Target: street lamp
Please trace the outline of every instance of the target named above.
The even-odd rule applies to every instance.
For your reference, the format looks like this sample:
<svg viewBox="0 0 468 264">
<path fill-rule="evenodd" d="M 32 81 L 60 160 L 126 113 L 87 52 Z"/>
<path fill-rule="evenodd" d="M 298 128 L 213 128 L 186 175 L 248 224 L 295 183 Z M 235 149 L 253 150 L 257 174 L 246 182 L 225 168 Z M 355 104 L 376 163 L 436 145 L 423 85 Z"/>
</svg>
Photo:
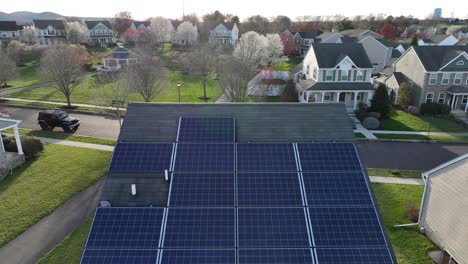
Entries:
<svg viewBox="0 0 468 264">
<path fill-rule="evenodd" d="M 181 95 L 180 91 L 181 83 L 179 82 L 177 82 L 178 94 L 178 98 L 179 104 L 181 101 Z"/>
</svg>

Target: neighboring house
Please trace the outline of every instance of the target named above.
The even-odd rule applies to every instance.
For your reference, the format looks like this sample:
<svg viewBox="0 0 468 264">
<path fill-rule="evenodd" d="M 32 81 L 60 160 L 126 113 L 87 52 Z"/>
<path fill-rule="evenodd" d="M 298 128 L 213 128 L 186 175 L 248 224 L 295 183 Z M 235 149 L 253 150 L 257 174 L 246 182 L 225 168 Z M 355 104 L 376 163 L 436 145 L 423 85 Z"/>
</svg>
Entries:
<svg viewBox="0 0 468 264">
<path fill-rule="evenodd" d="M 351 29 L 349 30 L 345 30 L 340 32 L 341 35 L 346 38 L 349 38 L 349 40 L 353 40 L 357 42 L 369 36 L 379 39 L 383 38 L 383 36 L 371 30 L 365 29 Z"/>
<path fill-rule="evenodd" d="M 397 45 L 386 40 L 382 38 L 377 39 L 371 36 L 368 36 L 358 42 L 363 45 L 367 55 L 373 66 L 373 73 L 377 73 L 381 71 L 386 67 L 389 66 L 398 59 L 401 54 L 399 50 L 395 49 Z"/>
<path fill-rule="evenodd" d="M 89 41 L 90 45 L 94 45 L 107 46 L 107 45 L 115 43 L 115 36 L 112 27 L 111 23 L 108 21 L 103 20 L 101 21 L 85 21 L 85 23 L 88 29 L 89 37 Z"/>
<path fill-rule="evenodd" d="M 402 74 L 404 79 L 405 77 L 412 88 L 412 105 L 419 107 L 424 103 L 438 103 L 450 105 L 453 111 L 460 110 L 467 111 L 468 107 L 468 46 L 412 46 L 394 63 L 394 74 Z M 394 78 L 390 77 L 387 86 L 397 90 L 399 85 L 395 83 Z"/>
<path fill-rule="evenodd" d="M 427 172 L 423 173 L 423 179 L 425 183 L 425 187 L 418 222 L 421 229 L 435 244 L 439 248 L 445 253 L 439 263 L 468 263 L 468 176 L 468 153 L 461 156 L 439 166 Z"/>
<path fill-rule="evenodd" d="M 35 29 L 36 34 L 36 38 L 35 43 L 39 45 L 46 45 L 48 46 L 62 44 L 66 41 L 65 29 L 65 25 L 63 20 L 33 20 L 33 24 Z"/>
<path fill-rule="evenodd" d="M 417 25 L 412 25 L 410 26 L 405 28 L 405 29 L 401 35 L 399 35 L 403 38 L 412 38 L 414 34 L 419 34 L 424 30 L 421 26 Z"/>
<path fill-rule="evenodd" d="M 461 28 L 455 31 L 455 33 L 453 35 L 459 39 L 466 38 L 468 38 L 468 27 L 464 27 L 462 28 Z"/>
<path fill-rule="evenodd" d="M 296 84 L 296 88 L 299 94 L 299 101 L 303 103 L 343 102 L 348 109 L 356 109 L 359 102 L 370 104 L 370 100 L 373 96 L 374 90 L 372 83 L 371 75 L 373 68 L 362 44 L 358 43 L 342 43 L 338 44 L 324 43 L 314 43 L 304 59 L 302 73 L 299 80 Z"/>
<path fill-rule="evenodd" d="M 403 83 L 406 83 L 411 84 L 411 83 L 405 75 L 400 72 L 394 72 L 389 77 L 385 77 L 384 81 L 383 82 L 386 86 L 388 90 L 392 104 L 397 104 L 397 100 L 399 88 Z"/>
<path fill-rule="evenodd" d="M 424 35 L 419 39 L 418 40 L 418 45 L 421 46 L 452 46 L 456 44 L 459 40 L 452 35 L 439 34 L 435 34 L 433 35 Z M 406 38 L 403 42 L 403 43 L 407 44 L 411 44 L 412 38 Z"/>
<path fill-rule="evenodd" d="M 0 21 L 0 43 L 9 41 L 15 39 L 19 39 L 20 35 L 20 31 L 16 21 Z"/>
<path fill-rule="evenodd" d="M 461 40 L 459 42 L 458 41 L 456 45 L 468 45 L 468 37 L 466 38 L 465 38 Z"/>
<path fill-rule="evenodd" d="M 318 29 L 314 29 L 314 30 L 303 32 L 296 32 L 296 34 L 295 38 L 297 42 L 299 55 L 303 57 L 306 55 L 312 44 L 318 42 L 317 37 L 323 33 L 323 32 Z"/>
<path fill-rule="evenodd" d="M 239 31 L 238 27 L 236 23 L 221 23 L 210 29 L 209 42 L 211 45 L 230 46 L 234 46 L 238 43 L 239 37 Z"/>
<path fill-rule="evenodd" d="M 317 42 L 322 43 L 342 43 L 342 42 L 341 38 L 344 36 L 339 33 L 335 32 L 324 32 L 317 37 Z"/>
<path fill-rule="evenodd" d="M 150 30 L 150 26 L 151 22 L 149 21 L 133 21 L 131 27 L 132 30 L 135 30 L 140 32 L 144 32 L 148 30 Z"/>
<path fill-rule="evenodd" d="M 103 58 L 103 62 L 104 68 L 114 71 L 119 70 L 127 65 L 137 63 L 140 56 L 140 55 L 126 48 L 120 47 L 116 49 L 111 53 L 111 54 Z"/>
</svg>

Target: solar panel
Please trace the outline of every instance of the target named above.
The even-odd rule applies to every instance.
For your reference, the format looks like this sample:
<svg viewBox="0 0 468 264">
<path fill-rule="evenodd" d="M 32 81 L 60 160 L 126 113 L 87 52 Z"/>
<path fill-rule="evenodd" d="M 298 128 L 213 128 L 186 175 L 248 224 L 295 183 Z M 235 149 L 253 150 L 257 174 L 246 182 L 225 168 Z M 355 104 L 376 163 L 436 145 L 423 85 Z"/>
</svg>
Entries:
<svg viewBox="0 0 468 264">
<path fill-rule="evenodd" d="M 112 160 L 109 169 L 110 172 L 139 172 L 143 173 L 154 172 L 162 172 L 170 167 L 173 145 L 172 143 L 118 143 L 115 148 Z"/>
<path fill-rule="evenodd" d="M 367 205 L 372 206 L 372 200 L 363 173 L 351 172 L 320 172 L 315 173 L 302 173 L 307 201 L 309 206 L 326 206 Z"/>
<path fill-rule="evenodd" d="M 96 212 L 86 246 L 87 249 L 149 249 L 158 248 L 162 222 L 164 212 L 163 208 L 148 208 L 98 208 Z"/>
<path fill-rule="evenodd" d="M 301 191 L 297 172 L 293 172 L 289 173 L 285 172 L 281 173 L 262 173 L 258 172 L 254 173 L 239 173 L 237 174 L 238 190 L 238 205 L 242 207 L 252 207 L 275 206 L 303 206 Z"/>
<path fill-rule="evenodd" d="M 161 264 L 218 264 L 222 263 L 225 264 L 236 264 L 236 250 L 223 250 L 213 249 L 211 250 L 163 250 L 162 253 Z"/>
<path fill-rule="evenodd" d="M 215 144 L 204 144 L 178 143 L 174 171 L 179 172 L 234 172 L 234 144 L 221 144 L 223 143 Z"/>
<path fill-rule="evenodd" d="M 110 263 L 117 264 L 152 264 L 156 263 L 158 254 L 158 250 L 94 250 L 86 249 L 82 258 L 81 264 L 106 264 Z"/>
<path fill-rule="evenodd" d="M 239 247 L 248 248 L 254 247 L 281 248 L 306 248 L 311 246 L 309 239 L 305 215 L 304 208 L 238 208 L 238 239 Z"/>
<path fill-rule="evenodd" d="M 209 249 L 235 247 L 235 208 L 169 208 L 165 232 L 164 245 L 165 248 L 185 248 L 198 249 L 202 248 Z"/>
<path fill-rule="evenodd" d="M 241 171 L 245 172 L 252 171 L 270 172 L 289 171 L 297 171 L 296 163 L 293 145 L 290 143 L 277 143 L 273 144 L 261 143 L 241 143 L 237 145 L 237 171 Z"/>
<path fill-rule="evenodd" d="M 171 179 L 172 181 L 170 200 L 169 206 L 174 207 L 234 207 L 235 203 L 234 199 L 235 193 L 234 173 L 200 173 L 196 174 L 184 173 L 174 173 Z"/>
<path fill-rule="evenodd" d="M 316 251 L 318 262 L 321 264 L 373 264 L 377 263 L 382 264 L 394 264 L 393 260 L 387 248 L 333 248 L 317 248 Z"/>
<path fill-rule="evenodd" d="M 178 142 L 234 142 L 234 118 L 181 118 L 180 123 L 178 134 Z"/>
<path fill-rule="evenodd" d="M 297 143 L 302 171 L 361 171 L 362 169 L 353 143 Z"/>
<path fill-rule="evenodd" d="M 239 264 L 314 264 L 311 249 L 240 249 L 238 254 L 239 256 Z"/>
<path fill-rule="evenodd" d="M 309 209 L 311 224 L 316 247 L 339 247 L 382 246 L 386 246 L 386 242 L 377 216 L 373 207 L 361 208 L 356 207 L 352 208 L 338 207 L 310 207 Z"/>
</svg>

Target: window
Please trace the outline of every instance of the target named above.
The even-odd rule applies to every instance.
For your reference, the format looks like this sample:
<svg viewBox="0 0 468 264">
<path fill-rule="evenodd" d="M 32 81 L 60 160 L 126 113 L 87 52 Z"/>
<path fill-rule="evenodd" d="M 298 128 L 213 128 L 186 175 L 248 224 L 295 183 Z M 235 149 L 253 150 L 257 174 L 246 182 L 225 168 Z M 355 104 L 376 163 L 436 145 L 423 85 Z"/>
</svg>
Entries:
<svg viewBox="0 0 468 264">
<path fill-rule="evenodd" d="M 442 85 L 446 85 L 449 84 L 450 77 L 450 73 L 443 73 L 442 81 L 441 83 Z"/>
<path fill-rule="evenodd" d="M 462 100 L 462 104 L 467 104 L 468 102 L 468 95 L 463 95 Z"/>
<path fill-rule="evenodd" d="M 308 46 L 310 44 L 308 39 L 304 39 L 304 45 Z"/>
<path fill-rule="evenodd" d="M 328 81 L 332 81 L 333 79 L 333 70 L 326 70 L 326 80 Z"/>
<path fill-rule="evenodd" d="M 462 73 L 455 73 L 454 84 L 461 84 L 463 75 Z"/>
<path fill-rule="evenodd" d="M 433 102 L 434 94 L 435 93 L 427 93 L 426 96 L 426 103 L 431 103 Z"/>
<path fill-rule="evenodd" d="M 445 103 L 445 99 L 446 95 L 445 93 L 439 93 L 438 103 L 440 104 L 444 104 Z"/>
<path fill-rule="evenodd" d="M 437 83 L 438 74 L 436 73 L 430 73 L 429 82 L 430 85 L 436 85 Z"/>
<path fill-rule="evenodd" d="M 358 93 L 357 96 L 356 100 L 359 101 L 363 101 L 363 95 L 365 94 L 361 93 Z"/>
<path fill-rule="evenodd" d="M 465 64 L 464 61 L 461 60 L 457 62 L 456 65 L 459 66 L 463 66 Z"/>
<path fill-rule="evenodd" d="M 358 81 L 362 81 L 364 76 L 363 71 L 361 70 L 357 70 L 356 76 L 356 80 Z"/>
<path fill-rule="evenodd" d="M 346 70 L 342 70 L 341 73 L 341 80 L 343 81 L 347 81 L 348 79 L 348 71 Z"/>
<path fill-rule="evenodd" d="M 327 101 L 333 101 L 334 95 L 334 93 L 325 93 L 324 96 L 324 100 Z"/>
<path fill-rule="evenodd" d="M 314 67 L 313 72 L 313 79 L 317 80 L 315 79 L 317 79 L 317 69 L 318 68 Z"/>
<path fill-rule="evenodd" d="M 310 75 L 310 65 L 307 65 L 306 70 L 306 74 Z"/>
</svg>

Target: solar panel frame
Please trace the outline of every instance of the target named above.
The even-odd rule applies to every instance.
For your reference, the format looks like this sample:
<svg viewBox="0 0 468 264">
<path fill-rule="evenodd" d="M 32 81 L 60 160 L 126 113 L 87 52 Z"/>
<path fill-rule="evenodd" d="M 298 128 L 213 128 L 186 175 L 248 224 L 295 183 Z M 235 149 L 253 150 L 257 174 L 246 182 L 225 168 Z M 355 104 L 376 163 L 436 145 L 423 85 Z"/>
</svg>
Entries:
<svg viewBox="0 0 468 264">
<path fill-rule="evenodd" d="M 139 250 L 131 249 L 85 249 L 80 264 L 105 264 L 109 263 L 122 264 L 152 264 L 156 263 L 159 255 L 159 249 L 137 249 Z"/>
<path fill-rule="evenodd" d="M 300 166 L 302 172 L 315 172 L 338 171 L 344 171 L 348 172 L 355 171 L 362 171 L 363 169 L 355 149 L 354 143 L 348 142 L 341 142 L 337 143 L 333 142 L 309 142 L 307 143 L 303 142 L 301 143 L 297 143 L 297 154 L 299 158 Z"/>
<path fill-rule="evenodd" d="M 238 249 L 238 264 L 311 264 L 315 263 L 314 256 L 312 248 L 249 248 L 247 249 Z"/>
<path fill-rule="evenodd" d="M 195 118 L 181 117 L 179 123 L 177 142 L 195 142 L 199 143 L 204 142 L 235 142 L 235 118 Z"/>
<path fill-rule="evenodd" d="M 230 264 L 236 264 L 236 251 L 233 247 L 233 249 L 165 249 L 161 250 L 160 257 L 160 264 L 217 264 L 221 263 Z"/>
<path fill-rule="evenodd" d="M 323 264 L 372 264 L 376 263 L 383 264 L 393 264 L 394 262 L 392 255 L 390 251 L 387 247 L 382 247 L 380 248 L 319 248 L 315 249 L 316 254 L 317 258 L 317 262 Z"/>
<path fill-rule="evenodd" d="M 295 153 L 294 144 L 292 143 L 236 143 L 237 172 L 297 172 L 298 170 Z"/>
<path fill-rule="evenodd" d="M 177 148 L 174 157 L 175 161 L 173 167 L 174 172 L 202 173 L 217 172 L 234 172 L 235 168 L 235 143 L 177 143 Z"/>
<path fill-rule="evenodd" d="M 163 172 L 170 169 L 172 160 L 173 153 L 175 146 L 173 143 L 140 143 L 120 142 L 116 144 L 108 170 L 109 172 L 120 173 L 148 173 Z"/>
</svg>

